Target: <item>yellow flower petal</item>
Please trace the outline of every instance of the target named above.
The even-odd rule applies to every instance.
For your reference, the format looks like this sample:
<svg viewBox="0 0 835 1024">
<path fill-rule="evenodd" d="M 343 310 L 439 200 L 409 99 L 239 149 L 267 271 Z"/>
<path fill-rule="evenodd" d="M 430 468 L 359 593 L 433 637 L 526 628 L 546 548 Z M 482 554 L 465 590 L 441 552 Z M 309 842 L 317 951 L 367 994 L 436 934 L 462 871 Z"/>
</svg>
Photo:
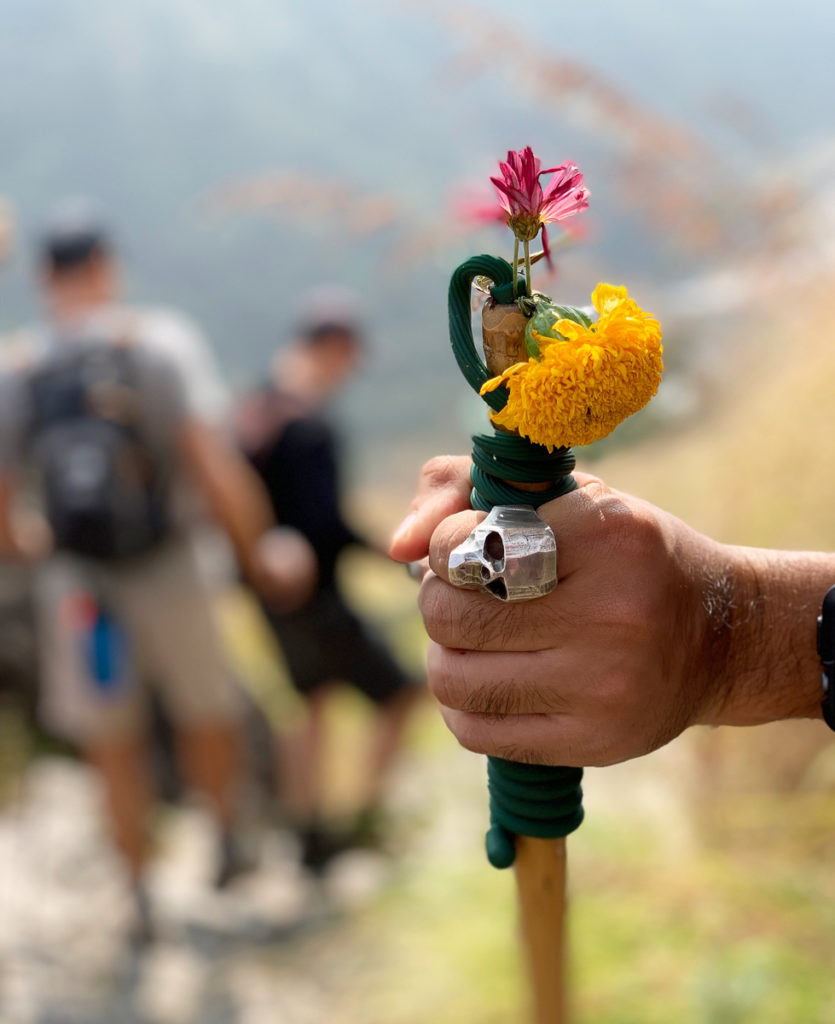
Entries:
<svg viewBox="0 0 835 1024">
<path fill-rule="evenodd" d="M 555 322 L 553 329 L 567 340 L 574 340 L 583 337 L 586 330 L 582 325 L 572 320 L 566 319 L 560 319 Z M 554 340 L 549 338 L 549 341 Z"/>
<path fill-rule="evenodd" d="M 592 294 L 592 303 L 595 309 L 602 315 L 609 312 L 620 302 L 627 298 L 627 290 L 625 286 L 615 286 L 602 282 L 597 285 Z"/>
<path fill-rule="evenodd" d="M 483 395 L 496 389 L 503 384 L 506 384 L 510 375 L 522 371 L 527 367 L 528 363 L 523 362 L 519 362 L 506 369 L 499 375 L 489 379 L 480 388 L 479 394 Z"/>
</svg>

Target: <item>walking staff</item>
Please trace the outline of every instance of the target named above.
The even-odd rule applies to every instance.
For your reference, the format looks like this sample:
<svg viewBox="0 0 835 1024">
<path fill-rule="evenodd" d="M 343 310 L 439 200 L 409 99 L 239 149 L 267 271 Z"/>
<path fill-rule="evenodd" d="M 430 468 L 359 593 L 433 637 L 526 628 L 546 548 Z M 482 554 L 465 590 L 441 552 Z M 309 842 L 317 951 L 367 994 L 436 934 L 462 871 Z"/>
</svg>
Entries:
<svg viewBox="0 0 835 1024">
<path fill-rule="evenodd" d="M 490 514 L 452 554 L 449 564 L 450 583 L 484 590 L 500 601 L 536 600 L 557 586 L 557 552 L 553 534 L 534 509 L 575 489 L 573 446 L 587 444 L 607 435 L 624 419 L 645 405 L 658 389 L 662 367 L 661 331 L 657 321 L 642 311 L 622 287 L 599 284 L 592 297 L 597 319 L 574 307 L 558 305 L 532 289 L 530 243 L 542 231 L 545 257 L 549 255 L 545 224 L 563 220 L 588 206 L 588 193 L 578 168 L 570 162 L 545 171 L 530 148 L 510 153 L 493 180 L 501 205 L 501 215 L 514 232 L 514 263 L 488 255 L 472 257 L 454 271 L 449 288 L 449 327 L 453 351 L 465 379 L 489 406 L 494 432 L 473 437 L 472 506 Z M 582 769 L 521 763 L 489 756 L 490 829 L 487 835 L 487 855 L 496 868 L 515 865 L 523 936 L 530 968 L 536 1024 L 565 1024 L 566 994 L 564 982 L 565 838 L 582 823 Z M 479 279 L 490 287 L 482 318 L 485 363 L 476 352 L 472 332 L 472 284 Z M 539 178 L 553 175 L 544 189 Z"/>
</svg>

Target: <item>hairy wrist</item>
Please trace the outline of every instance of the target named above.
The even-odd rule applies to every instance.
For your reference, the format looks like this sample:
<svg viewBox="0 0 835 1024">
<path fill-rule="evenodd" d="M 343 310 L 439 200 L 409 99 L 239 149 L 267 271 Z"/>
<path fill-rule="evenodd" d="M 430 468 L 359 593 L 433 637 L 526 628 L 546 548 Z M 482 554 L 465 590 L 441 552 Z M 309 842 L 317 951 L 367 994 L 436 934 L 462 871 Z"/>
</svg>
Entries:
<svg viewBox="0 0 835 1024">
<path fill-rule="evenodd" d="M 698 720 L 705 724 L 753 725 L 786 718 L 820 716 L 820 673 L 815 649 L 816 619 L 823 595 L 835 578 L 835 556 L 829 554 L 781 551 L 716 545 L 703 573 L 702 587 L 705 663 L 708 699 Z"/>
</svg>

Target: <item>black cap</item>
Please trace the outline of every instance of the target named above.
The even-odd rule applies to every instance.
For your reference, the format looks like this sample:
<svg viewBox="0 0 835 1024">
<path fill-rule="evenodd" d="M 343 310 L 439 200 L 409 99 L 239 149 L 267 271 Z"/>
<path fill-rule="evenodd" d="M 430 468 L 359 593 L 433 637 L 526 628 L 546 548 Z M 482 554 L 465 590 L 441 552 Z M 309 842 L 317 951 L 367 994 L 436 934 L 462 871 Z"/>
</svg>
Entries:
<svg viewBox="0 0 835 1024">
<path fill-rule="evenodd" d="M 53 271 L 66 271 L 82 265 L 95 255 L 104 255 L 112 251 L 108 230 L 101 212 L 95 204 L 87 200 L 70 200 L 59 205 L 50 217 L 42 233 L 39 249 L 41 261 Z"/>
</svg>

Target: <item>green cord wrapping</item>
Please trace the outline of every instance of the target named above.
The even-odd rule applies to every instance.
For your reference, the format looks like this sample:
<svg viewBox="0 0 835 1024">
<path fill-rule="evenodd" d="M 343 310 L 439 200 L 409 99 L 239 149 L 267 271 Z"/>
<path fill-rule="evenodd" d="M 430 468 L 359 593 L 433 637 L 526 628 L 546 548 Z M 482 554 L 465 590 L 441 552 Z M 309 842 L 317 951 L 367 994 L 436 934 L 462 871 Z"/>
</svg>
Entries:
<svg viewBox="0 0 835 1024">
<path fill-rule="evenodd" d="M 494 867 L 509 867 L 515 859 L 515 835 L 524 835 L 541 838 L 560 838 L 575 830 L 583 820 L 582 793 L 582 768 L 530 765 L 488 756 L 488 787 L 490 799 L 490 828 L 485 839 L 488 859 Z M 472 508 L 488 511 L 496 504 L 527 504 L 536 507 L 577 488 L 571 473 L 576 463 L 571 449 L 557 449 L 553 453 L 518 436 L 494 431 L 493 435 L 481 434 L 473 437 Z M 491 293 L 498 302 L 513 301 L 513 270 L 507 261 L 486 254 L 466 260 L 451 276 L 448 301 L 450 338 L 458 366 L 476 394 L 491 375 L 475 348 L 472 332 L 471 288 L 474 278 L 481 275 L 493 281 Z M 507 400 L 507 389 L 501 387 L 481 397 L 494 411 L 502 408 Z M 548 490 L 532 492 L 514 487 L 508 480 L 524 483 L 550 483 Z M 524 295 L 524 286 L 521 282 L 516 291 Z"/>
</svg>

